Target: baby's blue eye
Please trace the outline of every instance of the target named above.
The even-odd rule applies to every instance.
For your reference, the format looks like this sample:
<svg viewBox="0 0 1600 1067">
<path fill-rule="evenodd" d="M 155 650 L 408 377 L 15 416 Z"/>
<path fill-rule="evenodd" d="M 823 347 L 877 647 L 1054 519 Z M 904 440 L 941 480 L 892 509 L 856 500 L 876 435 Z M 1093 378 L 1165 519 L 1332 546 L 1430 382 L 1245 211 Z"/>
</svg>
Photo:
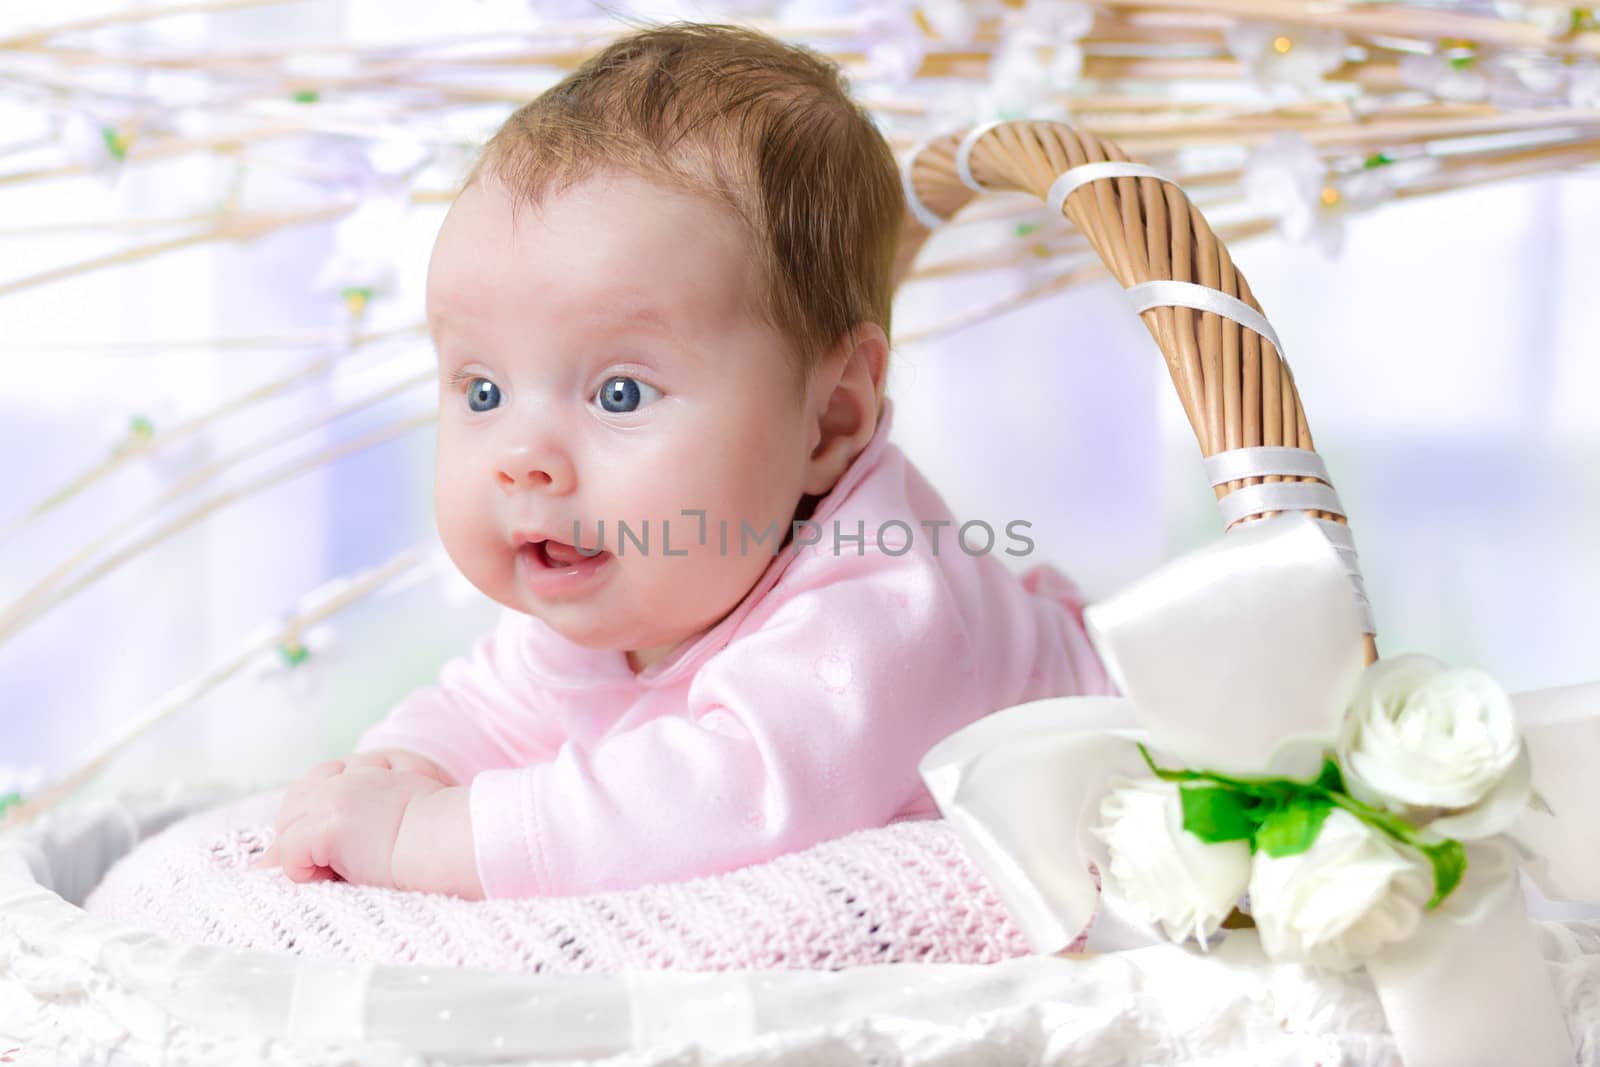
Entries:
<svg viewBox="0 0 1600 1067">
<path fill-rule="evenodd" d="M 631 413 L 648 402 L 647 395 L 657 398 L 661 395 L 657 389 L 632 377 L 619 376 L 608 379 L 597 392 L 597 399 L 604 410 L 611 413 Z"/>
<path fill-rule="evenodd" d="M 469 381 L 467 392 L 469 407 L 472 411 L 477 412 L 488 411 L 499 404 L 499 388 L 485 378 L 474 378 Z M 484 406 L 477 406 L 480 400 L 484 402 Z"/>
</svg>

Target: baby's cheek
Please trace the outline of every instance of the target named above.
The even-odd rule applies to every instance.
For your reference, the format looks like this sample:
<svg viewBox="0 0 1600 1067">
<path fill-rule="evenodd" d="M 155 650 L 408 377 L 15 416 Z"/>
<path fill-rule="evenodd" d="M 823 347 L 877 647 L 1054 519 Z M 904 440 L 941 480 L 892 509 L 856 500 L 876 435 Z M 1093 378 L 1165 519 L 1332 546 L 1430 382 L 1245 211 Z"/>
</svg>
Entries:
<svg viewBox="0 0 1600 1067">
<path fill-rule="evenodd" d="M 435 521 L 443 547 L 458 571 L 480 590 L 493 598 L 500 598 L 495 588 L 510 581 L 515 558 L 503 537 L 490 529 L 463 494 L 442 488 L 435 492 Z"/>
<path fill-rule="evenodd" d="M 620 567 L 609 587 L 607 609 L 617 630 L 612 637 L 631 648 L 654 648 L 679 642 L 703 626 L 705 589 L 704 564 L 694 556 L 680 557 L 675 525 L 671 545 L 673 555 L 667 556 L 658 542 L 652 541 L 648 555 L 635 553 L 630 545 L 623 558 L 609 564 Z M 691 542 L 685 546 L 695 553 L 702 551 Z"/>
<path fill-rule="evenodd" d="M 696 617 L 695 622 L 702 626 L 712 625 L 739 604 L 773 560 L 771 537 L 758 544 L 753 536 L 742 546 L 737 536 L 730 534 L 725 552 L 716 539 L 690 557 L 672 562 L 683 564 L 679 576 L 685 602 Z"/>
</svg>

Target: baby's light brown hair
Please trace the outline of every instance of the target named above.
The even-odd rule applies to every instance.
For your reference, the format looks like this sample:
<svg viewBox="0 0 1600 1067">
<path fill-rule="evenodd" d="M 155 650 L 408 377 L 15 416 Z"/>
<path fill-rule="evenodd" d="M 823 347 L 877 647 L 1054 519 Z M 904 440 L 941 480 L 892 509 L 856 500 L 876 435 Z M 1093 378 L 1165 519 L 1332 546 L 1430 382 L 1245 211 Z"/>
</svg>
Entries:
<svg viewBox="0 0 1600 1067">
<path fill-rule="evenodd" d="M 748 29 L 724 25 L 677 23 L 637 31 L 612 43 L 510 117 L 487 144 L 466 182 L 469 186 L 487 171 L 505 183 L 516 202 L 532 205 L 601 169 L 616 168 L 709 198 L 732 210 L 751 235 L 756 265 L 763 274 L 758 312 L 791 341 L 795 371 L 802 381 L 852 326 L 875 321 L 888 335 L 896 248 L 905 210 L 898 168 L 889 146 L 865 110 L 852 101 L 838 65 L 814 52 Z"/>
</svg>

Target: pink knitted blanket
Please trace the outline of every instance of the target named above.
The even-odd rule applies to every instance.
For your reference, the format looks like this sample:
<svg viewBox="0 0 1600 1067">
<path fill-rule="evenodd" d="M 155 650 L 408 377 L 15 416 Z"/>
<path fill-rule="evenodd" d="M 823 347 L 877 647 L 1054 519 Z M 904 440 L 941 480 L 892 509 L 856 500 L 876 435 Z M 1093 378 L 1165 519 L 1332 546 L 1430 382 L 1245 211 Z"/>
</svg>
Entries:
<svg viewBox="0 0 1600 1067">
<path fill-rule="evenodd" d="M 252 872 L 247 865 L 269 845 L 279 792 L 252 796 L 180 821 L 141 844 L 114 866 L 85 902 L 87 911 L 157 929 L 180 940 L 352 961 L 474 967 L 551 974 L 623 970 L 835 969 L 860 965 L 913 962 L 990 963 L 1028 954 L 1029 947 L 984 875 L 970 861 L 951 827 L 942 820 L 912 821 L 860 832 L 767 863 L 695 881 L 568 898 L 471 902 L 448 896 L 400 892 L 339 882 L 296 885 L 275 868 Z"/>
</svg>

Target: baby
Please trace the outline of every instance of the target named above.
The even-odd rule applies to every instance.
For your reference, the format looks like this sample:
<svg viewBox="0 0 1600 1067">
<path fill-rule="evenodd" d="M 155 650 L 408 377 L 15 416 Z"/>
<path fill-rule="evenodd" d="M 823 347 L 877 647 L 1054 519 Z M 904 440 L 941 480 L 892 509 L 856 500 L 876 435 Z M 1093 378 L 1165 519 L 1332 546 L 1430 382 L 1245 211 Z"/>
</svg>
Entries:
<svg viewBox="0 0 1600 1067">
<path fill-rule="evenodd" d="M 366 733 L 351 758 L 318 765 L 285 792 L 268 856 L 296 881 L 330 878 L 476 899 L 581 894 L 725 872 L 859 830 L 938 813 L 916 770 L 931 745 L 980 716 L 1029 699 L 1114 691 L 1084 634 L 1076 587 L 1047 565 L 1014 577 L 978 536 L 962 540 L 947 506 L 889 438 L 894 406 L 884 395 L 895 255 L 905 207 L 892 151 L 827 60 L 749 30 L 676 24 L 619 39 L 510 118 L 491 140 L 443 223 L 430 261 L 426 310 L 440 365 L 435 517 L 448 556 L 473 584 L 505 608 L 495 629 Z"/>
</svg>

